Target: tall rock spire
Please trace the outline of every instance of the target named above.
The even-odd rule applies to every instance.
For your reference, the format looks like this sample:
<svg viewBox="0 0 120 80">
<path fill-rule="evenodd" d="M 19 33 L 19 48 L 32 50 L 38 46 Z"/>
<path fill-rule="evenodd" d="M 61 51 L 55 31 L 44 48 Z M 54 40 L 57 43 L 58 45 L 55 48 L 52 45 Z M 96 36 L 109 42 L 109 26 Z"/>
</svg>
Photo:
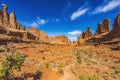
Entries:
<svg viewBox="0 0 120 80">
<path fill-rule="evenodd" d="M 16 17 L 14 12 L 12 12 L 9 17 L 10 17 L 10 22 L 9 20 L 10 24 L 11 28 L 17 29 L 15 28 L 17 28 L 16 25 L 17 27 L 16 21 Z"/>
<path fill-rule="evenodd" d="M 8 8 L 6 4 L 2 4 L 3 8 L 3 22 L 5 23 L 3 23 L 5 27 L 10 27 L 9 22 L 9 17 L 7 11 Z"/>
</svg>

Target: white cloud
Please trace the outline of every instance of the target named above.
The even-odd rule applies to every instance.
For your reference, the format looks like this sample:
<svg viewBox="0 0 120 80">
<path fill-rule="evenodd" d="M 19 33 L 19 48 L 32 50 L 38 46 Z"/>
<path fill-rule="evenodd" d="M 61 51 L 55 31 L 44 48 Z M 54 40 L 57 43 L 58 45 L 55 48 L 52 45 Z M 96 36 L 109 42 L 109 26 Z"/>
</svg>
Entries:
<svg viewBox="0 0 120 80">
<path fill-rule="evenodd" d="M 73 12 L 73 13 L 70 18 L 72 19 L 70 20 L 74 20 L 79 17 L 85 14 L 88 10 L 88 8 L 83 9 L 79 8 L 76 12 Z"/>
<path fill-rule="evenodd" d="M 39 25 L 43 25 L 47 23 L 46 22 L 44 19 L 39 19 L 41 18 L 37 17 L 37 21 L 35 22 Z"/>
<path fill-rule="evenodd" d="M 37 16 L 37 20 L 36 20 L 31 23 L 30 23 L 26 22 L 28 23 L 24 22 L 25 25 L 26 23 L 26 26 L 31 27 L 38 27 L 47 23 L 47 21 L 38 17 Z"/>
<path fill-rule="evenodd" d="M 32 23 L 28 26 L 36 27 L 40 26 L 35 22 Z"/>
<path fill-rule="evenodd" d="M 120 6 L 120 0 L 113 0 L 111 1 L 110 1 L 105 5 L 100 6 L 95 9 L 92 13 L 93 14 L 104 12 L 110 11 L 111 10 L 115 8 Z"/>
<path fill-rule="evenodd" d="M 68 40 L 73 41 L 77 41 L 77 37 L 76 36 L 72 36 L 68 38 L 70 39 Z"/>
<path fill-rule="evenodd" d="M 78 35 L 82 33 L 82 31 L 78 30 L 74 30 L 76 31 L 68 32 L 68 34 L 73 35 Z"/>
</svg>

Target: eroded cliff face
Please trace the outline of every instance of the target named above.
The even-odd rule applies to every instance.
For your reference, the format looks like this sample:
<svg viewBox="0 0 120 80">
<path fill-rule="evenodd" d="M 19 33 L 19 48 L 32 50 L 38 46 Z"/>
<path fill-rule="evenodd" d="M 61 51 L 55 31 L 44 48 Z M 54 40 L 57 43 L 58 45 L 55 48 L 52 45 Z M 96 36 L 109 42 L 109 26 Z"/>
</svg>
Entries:
<svg viewBox="0 0 120 80">
<path fill-rule="evenodd" d="M 102 22 L 104 23 L 98 23 L 98 27 L 96 31 L 95 35 L 98 35 L 103 33 L 110 32 L 110 19 L 106 19 Z"/>
<path fill-rule="evenodd" d="M 29 28 L 31 29 L 27 29 L 27 31 L 35 35 L 36 36 L 37 36 L 35 40 L 39 40 L 40 42 L 44 42 L 49 43 L 49 39 L 48 35 L 44 32 L 40 30 L 39 30 L 36 28 Z"/>
<path fill-rule="evenodd" d="M 106 19 L 102 22 L 104 23 L 100 23 L 99 22 L 98 27 L 94 35 L 92 36 L 91 36 L 89 28 L 88 30 L 83 32 L 82 35 L 79 36 L 77 41 L 78 43 L 78 45 L 84 42 L 85 43 L 90 44 L 103 43 L 116 42 L 120 41 L 120 12 L 118 15 L 114 20 L 113 28 L 110 32 L 110 19 Z"/>
<path fill-rule="evenodd" d="M 92 33 L 90 27 L 87 27 L 89 28 L 85 31 L 83 31 L 83 32 L 79 37 L 78 35 L 77 41 L 78 45 L 85 44 L 85 40 L 91 38 L 92 37 Z"/>
<path fill-rule="evenodd" d="M 118 15 L 114 20 L 113 28 L 110 32 L 109 30 L 109 26 L 105 27 L 107 28 L 102 30 L 104 31 L 100 34 L 98 34 L 94 36 L 90 39 L 89 39 L 85 42 L 89 43 L 93 43 L 91 44 L 98 43 L 103 43 L 116 42 L 120 41 L 120 12 Z M 106 21 L 106 26 L 107 25 L 109 25 L 107 23 L 109 23 L 109 19 L 107 22 L 107 20 L 104 22 L 104 25 Z"/>
<path fill-rule="evenodd" d="M 3 8 L 3 10 L 0 10 L 0 34 L 2 34 L 10 36 L 14 38 L 16 38 L 22 40 L 34 40 L 42 42 L 49 42 L 49 39 L 46 33 L 40 30 L 39 30 L 36 28 L 27 29 L 26 26 L 20 26 L 20 23 L 17 21 L 15 13 L 13 12 L 9 14 L 8 15 L 7 10 L 8 8 L 6 4 L 2 4 Z"/>
<path fill-rule="evenodd" d="M 67 36 L 59 35 L 61 36 L 54 36 L 49 38 L 50 42 L 50 44 L 68 44 L 69 40 Z"/>
</svg>

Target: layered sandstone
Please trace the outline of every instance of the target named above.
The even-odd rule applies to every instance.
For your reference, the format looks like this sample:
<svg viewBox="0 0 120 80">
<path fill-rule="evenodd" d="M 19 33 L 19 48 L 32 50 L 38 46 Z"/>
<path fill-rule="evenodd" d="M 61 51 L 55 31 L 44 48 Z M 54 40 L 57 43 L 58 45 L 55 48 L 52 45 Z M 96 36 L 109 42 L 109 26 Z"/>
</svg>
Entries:
<svg viewBox="0 0 120 80">
<path fill-rule="evenodd" d="M 90 27 L 87 27 L 89 28 L 85 31 L 83 31 L 83 32 L 79 37 L 78 35 L 77 41 L 78 45 L 84 44 L 86 39 L 88 39 L 92 37 L 92 33 Z"/>
<path fill-rule="evenodd" d="M 9 14 L 8 15 L 7 10 L 8 8 L 6 4 L 2 4 L 3 8 L 3 10 L 0 10 L 0 34 L 5 35 L 7 35 L 14 38 L 24 40 L 35 40 L 43 42 L 49 42 L 49 39 L 46 33 L 40 30 L 39 30 L 36 28 L 27 29 L 26 26 L 20 26 L 20 23 L 17 21 L 15 13 L 13 12 Z"/>
<path fill-rule="evenodd" d="M 96 31 L 95 35 L 98 35 L 103 33 L 110 32 L 110 19 L 106 19 L 102 22 L 104 23 L 98 23 L 98 27 Z"/>
<path fill-rule="evenodd" d="M 120 29 L 120 12 L 117 17 L 114 19 L 113 30 L 117 30 Z"/>
<path fill-rule="evenodd" d="M 67 36 L 60 35 L 62 36 L 54 36 L 49 38 L 50 42 L 50 44 L 68 44 L 69 41 Z"/>
<path fill-rule="evenodd" d="M 88 27 L 88 29 L 82 33 L 82 38 L 85 39 L 92 37 L 92 33 L 90 27 Z"/>
<path fill-rule="evenodd" d="M 96 35 L 90 39 L 89 39 L 86 41 L 87 43 L 93 43 L 94 44 L 94 43 L 109 43 L 109 42 L 117 42 L 120 41 L 120 12 L 117 17 L 114 19 L 113 29 L 111 31 L 109 31 L 110 29 L 109 29 L 109 20 L 104 21 L 104 25 L 106 21 L 106 25 L 107 27 L 106 27 L 106 30 L 104 29 L 100 31 L 103 31 L 102 34 Z M 108 33 L 105 33 L 105 32 L 108 32 Z M 108 24 L 107 24 L 108 23 Z M 102 25 L 103 26 L 103 25 Z M 102 27 L 103 28 L 103 27 Z M 105 30 L 105 31 L 104 30 Z"/>
<path fill-rule="evenodd" d="M 49 38 L 47 34 L 46 33 L 42 31 L 37 29 L 38 28 L 29 28 L 31 29 L 27 29 L 27 31 L 35 35 L 36 36 L 37 36 L 35 40 L 39 40 L 40 42 L 44 42 L 48 43 L 49 42 Z"/>
</svg>

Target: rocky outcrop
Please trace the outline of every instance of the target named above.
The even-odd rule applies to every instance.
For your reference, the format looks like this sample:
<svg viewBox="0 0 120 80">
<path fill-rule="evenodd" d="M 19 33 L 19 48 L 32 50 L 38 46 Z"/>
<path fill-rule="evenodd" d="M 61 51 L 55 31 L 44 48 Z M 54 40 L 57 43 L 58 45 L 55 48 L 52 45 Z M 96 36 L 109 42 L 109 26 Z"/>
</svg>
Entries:
<svg viewBox="0 0 120 80">
<path fill-rule="evenodd" d="M 85 44 L 86 39 L 88 39 L 92 37 L 92 33 L 90 27 L 87 27 L 89 28 L 85 31 L 83 31 L 83 33 L 79 36 L 78 36 L 77 40 L 77 44 L 80 45 Z"/>
<path fill-rule="evenodd" d="M 114 21 L 113 28 L 110 32 L 109 30 L 109 26 L 108 26 L 109 24 L 106 23 L 108 23 L 110 22 L 108 21 L 110 20 L 105 20 L 104 23 L 102 24 L 102 28 L 103 28 L 103 24 L 104 24 L 105 24 L 105 22 L 107 27 L 106 28 L 106 31 L 104 31 L 105 29 L 101 30 L 102 31 L 104 32 L 101 32 L 105 34 L 102 34 L 96 35 L 90 39 L 89 39 L 85 42 L 94 44 L 97 43 L 103 43 L 116 42 L 120 41 L 120 12 L 117 17 L 116 17 Z M 108 33 L 104 33 L 106 32 L 108 32 Z"/>
<path fill-rule="evenodd" d="M 113 26 L 113 30 L 120 30 L 120 12 L 116 18 L 115 18 Z"/>
<path fill-rule="evenodd" d="M 49 38 L 50 42 L 50 44 L 64 44 L 62 45 L 68 44 L 69 41 L 67 36 L 60 35 L 62 36 L 54 36 Z"/>
<path fill-rule="evenodd" d="M 8 15 L 7 10 L 8 8 L 6 4 L 2 4 L 3 8 L 3 10 L 0 10 L 0 26 L 6 27 L 7 28 L 11 28 L 20 30 L 20 23 L 16 20 L 16 16 L 14 12 L 13 12 L 9 14 Z"/>
<path fill-rule="evenodd" d="M 36 36 L 37 36 L 35 40 L 39 40 L 41 42 L 49 43 L 49 39 L 48 35 L 44 32 L 40 30 L 39 30 L 36 28 L 29 28 L 31 29 L 27 29 L 27 31 L 35 35 Z"/>
<path fill-rule="evenodd" d="M 82 39 L 86 39 L 92 37 L 92 33 L 90 29 L 90 27 L 88 27 L 88 29 L 82 33 Z"/>
<path fill-rule="evenodd" d="M 82 38 L 82 36 L 78 36 L 77 39 L 77 45 L 81 45 L 85 44 L 85 39 Z"/>
<path fill-rule="evenodd" d="M 10 15 L 10 24 L 11 28 L 17 29 L 16 17 L 14 12 L 13 11 Z"/>
<path fill-rule="evenodd" d="M 103 23 L 98 23 L 98 27 L 96 31 L 95 35 L 98 35 L 103 33 L 110 32 L 110 19 L 105 19 Z"/>
<path fill-rule="evenodd" d="M 40 30 L 39 30 L 36 28 L 27 29 L 26 26 L 20 26 L 20 23 L 16 20 L 16 16 L 14 12 L 13 12 L 9 14 L 8 15 L 7 10 L 8 8 L 6 4 L 2 4 L 3 8 L 3 10 L 0 10 L 0 34 L 4 34 L 10 36 L 14 38 L 17 38 L 23 40 L 37 40 L 43 42 L 49 42 L 49 39 L 46 33 Z"/>
<path fill-rule="evenodd" d="M 6 4 L 2 4 L 3 8 L 3 25 L 6 27 L 10 27 L 9 20 L 9 16 L 7 12 L 8 7 L 7 6 Z"/>
<path fill-rule="evenodd" d="M 111 31 L 106 35 L 103 37 L 103 41 L 117 40 L 119 40 L 120 42 L 120 12 L 118 15 L 114 20 L 113 28 L 112 31 Z"/>
</svg>

